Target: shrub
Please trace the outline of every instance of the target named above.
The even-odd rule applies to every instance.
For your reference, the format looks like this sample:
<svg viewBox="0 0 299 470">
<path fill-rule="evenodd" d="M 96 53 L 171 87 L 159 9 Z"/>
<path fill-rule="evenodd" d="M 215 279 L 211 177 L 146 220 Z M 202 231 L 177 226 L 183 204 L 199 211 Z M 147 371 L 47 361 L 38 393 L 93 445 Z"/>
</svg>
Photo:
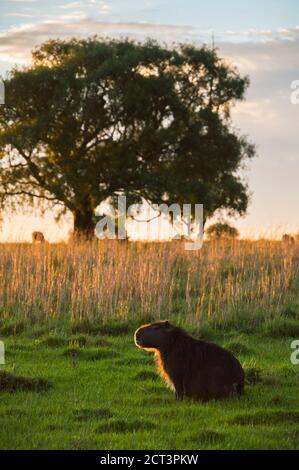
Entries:
<svg viewBox="0 0 299 470">
<path fill-rule="evenodd" d="M 216 223 L 212 225 L 206 230 L 206 235 L 207 235 L 209 239 L 234 239 L 239 237 L 239 233 L 237 229 L 236 228 L 231 226 L 227 223 Z"/>
</svg>

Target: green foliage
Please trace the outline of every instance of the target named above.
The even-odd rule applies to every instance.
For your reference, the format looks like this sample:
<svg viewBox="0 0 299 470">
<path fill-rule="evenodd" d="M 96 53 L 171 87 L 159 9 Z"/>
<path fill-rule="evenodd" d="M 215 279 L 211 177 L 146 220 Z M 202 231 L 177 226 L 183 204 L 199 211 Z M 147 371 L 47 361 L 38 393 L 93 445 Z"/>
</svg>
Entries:
<svg viewBox="0 0 299 470">
<path fill-rule="evenodd" d="M 255 152 L 253 146 L 233 130 L 230 121 L 230 109 L 235 102 L 243 99 L 249 78 L 240 76 L 237 71 L 220 58 L 215 50 L 184 45 L 171 49 L 164 48 L 152 40 L 143 44 L 130 41 L 102 40 L 92 38 L 88 40 L 48 41 L 33 52 L 31 66 L 13 70 L 5 81 L 7 105 L 0 108 L 0 193 L 2 205 L 8 200 L 13 205 L 40 201 L 43 207 L 54 206 L 60 209 L 60 214 L 70 211 L 74 215 L 75 229 L 78 233 L 90 233 L 94 228 L 94 210 L 100 203 L 121 193 L 126 195 L 129 203 L 140 202 L 144 198 L 154 203 L 204 203 L 206 219 L 217 209 L 226 209 L 233 213 L 244 213 L 248 200 L 247 187 L 236 174 L 244 160 L 253 156 Z"/>
<path fill-rule="evenodd" d="M 236 238 L 240 235 L 239 234 L 238 230 L 234 227 L 231 226 L 227 223 L 219 223 L 221 222 L 210 225 L 206 231 L 206 235 L 207 235 L 209 239 L 232 239 Z"/>
<path fill-rule="evenodd" d="M 263 326 L 263 330 L 264 334 L 270 337 L 277 338 L 281 338 L 285 337 L 286 338 L 294 336 L 295 338 L 299 337 L 299 323 L 298 319 L 296 320 L 291 319 L 287 320 L 287 319 L 276 318 L 272 320 L 268 320 Z"/>
</svg>

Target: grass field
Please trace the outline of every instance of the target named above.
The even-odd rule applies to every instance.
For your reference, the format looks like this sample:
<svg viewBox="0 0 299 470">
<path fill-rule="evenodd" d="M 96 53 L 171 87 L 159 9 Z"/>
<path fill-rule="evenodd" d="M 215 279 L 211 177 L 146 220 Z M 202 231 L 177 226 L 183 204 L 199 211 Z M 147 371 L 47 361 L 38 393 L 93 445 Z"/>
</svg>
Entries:
<svg viewBox="0 0 299 470">
<path fill-rule="evenodd" d="M 106 324 L 116 322 L 148 320 L 169 317 L 194 326 L 206 324 L 240 326 L 246 324 L 253 327 L 269 319 L 277 319 L 285 308 L 298 302 L 299 274 L 299 243 L 295 245 L 272 241 L 251 242 L 247 241 L 205 243 L 202 250 L 187 252 L 182 242 L 164 243 L 126 243 L 104 241 L 99 243 L 83 244 L 38 245 L 24 244 L 16 245 L 0 244 L 0 319 L 18 323 L 18 330 L 25 324 L 47 323 L 54 319 L 80 323 L 85 322 Z"/>
<path fill-rule="evenodd" d="M 245 396 L 241 399 L 228 400 L 220 403 L 199 404 L 188 401 L 177 403 L 173 394 L 156 375 L 152 355 L 136 349 L 131 335 L 101 336 L 78 335 L 74 337 L 54 334 L 31 338 L 24 335 L 6 339 L 8 372 L 12 372 L 14 376 L 41 377 L 49 381 L 53 388 L 46 389 L 43 384 L 35 383 L 36 390 L 25 391 L 28 384 L 21 384 L 24 391 L 1 392 L 0 413 L 0 449 L 221 449 L 299 449 L 299 397 L 298 392 L 299 368 L 290 364 L 290 338 L 275 339 L 264 335 L 244 335 L 234 331 L 216 335 L 213 339 L 235 351 L 246 368 L 248 382 Z"/>
<path fill-rule="evenodd" d="M 180 245 L 154 245 L 114 246 L 109 250 L 89 245 L 85 247 L 12 245 L 0 246 L 1 283 L 0 288 L 0 339 L 5 343 L 6 363 L 0 374 L 0 449 L 276 449 L 299 449 L 299 367 L 291 364 L 291 342 L 299 338 L 299 247 L 274 242 L 244 243 L 233 244 L 209 244 L 199 253 L 186 253 Z M 179 403 L 157 375 L 151 354 L 138 350 L 133 343 L 133 330 L 143 321 L 165 317 L 183 326 L 196 336 L 222 344 L 235 353 L 245 367 L 247 380 L 246 393 L 243 398 L 203 404 L 186 401 Z"/>
</svg>

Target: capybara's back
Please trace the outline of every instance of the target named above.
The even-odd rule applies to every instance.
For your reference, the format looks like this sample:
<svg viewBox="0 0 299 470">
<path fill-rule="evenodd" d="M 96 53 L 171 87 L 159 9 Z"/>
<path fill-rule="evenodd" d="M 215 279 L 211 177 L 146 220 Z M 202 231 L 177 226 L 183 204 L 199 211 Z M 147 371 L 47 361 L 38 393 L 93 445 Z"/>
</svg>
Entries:
<svg viewBox="0 0 299 470">
<path fill-rule="evenodd" d="M 232 353 L 214 344 L 194 339 L 181 329 L 174 326 L 167 322 L 160 322 L 140 327 L 135 334 L 135 343 L 141 348 L 155 352 L 157 365 L 160 373 L 167 383 L 175 389 L 178 400 L 187 397 L 203 401 L 223 399 L 235 395 L 241 395 L 244 390 L 244 372 L 239 362 Z"/>
<path fill-rule="evenodd" d="M 190 356 L 189 370 L 187 376 L 188 378 L 185 382 L 185 395 L 197 399 L 204 401 L 215 399 L 222 399 L 230 396 L 243 394 L 244 388 L 244 372 L 238 360 L 234 357 L 232 353 L 214 344 L 201 341 L 193 340 L 193 344 L 191 349 L 193 360 Z"/>
</svg>

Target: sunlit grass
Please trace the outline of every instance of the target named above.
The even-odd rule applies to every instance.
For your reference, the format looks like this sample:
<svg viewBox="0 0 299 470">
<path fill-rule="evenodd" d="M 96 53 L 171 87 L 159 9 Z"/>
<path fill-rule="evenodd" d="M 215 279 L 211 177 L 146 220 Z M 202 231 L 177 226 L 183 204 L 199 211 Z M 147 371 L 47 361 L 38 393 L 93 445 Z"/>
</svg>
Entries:
<svg viewBox="0 0 299 470">
<path fill-rule="evenodd" d="M 190 252 L 184 250 L 184 244 L 180 242 L 166 243 L 126 243 L 105 241 L 96 243 L 45 245 L 17 244 L 0 244 L 0 315 L 3 321 L 12 320 L 19 322 L 40 324 L 54 320 L 69 321 L 73 323 L 96 322 L 103 324 L 142 321 L 167 317 L 193 326 L 207 324 L 220 325 L 224 324 L 253 325 L 280 317 L 282 311 L 297 303 L 299 280 L 299 246 L 273 241 L 248 242 L 244 241 L 205 243 L 202 250 Z"/>
</svg>

